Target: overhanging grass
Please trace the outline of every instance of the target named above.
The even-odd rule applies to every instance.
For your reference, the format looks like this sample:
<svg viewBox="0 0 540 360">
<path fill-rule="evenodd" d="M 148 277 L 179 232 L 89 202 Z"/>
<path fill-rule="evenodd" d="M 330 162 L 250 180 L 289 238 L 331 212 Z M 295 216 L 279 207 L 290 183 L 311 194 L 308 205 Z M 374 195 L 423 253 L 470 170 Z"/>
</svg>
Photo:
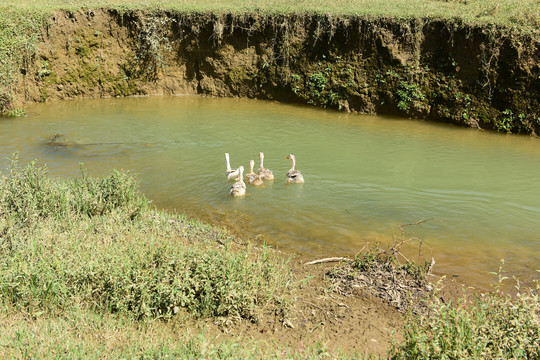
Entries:
<svg viewBox="0 0 540 360">
<path fill-rule="evenodd" d="M 37 44 L 41 39 L 41 35 L 44 19 L 48 16 L 48 12 L 44 10 L 19 8 L 0 5 L 0 115 L 17 115 L 16 108 L 14 105 L 13 90 L 16 85 L 20 69 L 26 63 L 31 61 L 30 58 L 36 51 Z"/>
<path fill-rule="evenodd" d="M 159 212 L 151 209 L 145 197 L 138 192 L 138 183 L 126 173 L 114 171 L 110 176 L 96 179 L 84 175 L 79 179 L 54 179 L 47 176 L 46 169 L 32 163 L 23 168 L 14 163 L 10 171 L 0 178 L 0 303 L 24 313 L 60 313 L 74 307 L 90 308 L 98 312 L 123 314 L 134 320 L 145 318 L 170 318 L 182 310 L 197 317 L 216 316 L 238 316 L 251 319 L 264 305 L 281 303 L 288 279 L 288 274 L 283 262 L 264 249 L 256 252 L 244 247 L 232 251 L 228 245 L 230 240 L 226 233 L 204 224 L 192 221 L 184 217 Z"/>
<path fill-rule="evenodd" d="M 31 0 L 5 0 L 3 6 L 34 11 L 50 12 L 55 9 L 65 9 L 74 10 L 82 8 L 97 8 L 102 7 L 132 9 L 140 8 L 161 9 L 170 9 L 181 11 L 243 13 L 257 11 L 267 13 L 319 13 L 335 15 L 367 15 L 379 17 L 415 18 L 428 17 L 432 18 L 461 19 L 465 22 L 473 24 L 482 24 L 489 23 L 538 30 L 540 22 L 540 4 L 534 0 L 515 1 L 511 0 L 364 0 L 338 0 L 334 1 L 322 0 L 301 0 L 297 1 L 275 0 L 266 0 L 262 1 L 252 0 L 245 1 L 239 0 L 222 1 L 202 0 L 185 0 L 181 1 L 163 0 L 72 0 L 68 2 L 60 0 L 55 0 L 37 3 Z"/>
</svg>

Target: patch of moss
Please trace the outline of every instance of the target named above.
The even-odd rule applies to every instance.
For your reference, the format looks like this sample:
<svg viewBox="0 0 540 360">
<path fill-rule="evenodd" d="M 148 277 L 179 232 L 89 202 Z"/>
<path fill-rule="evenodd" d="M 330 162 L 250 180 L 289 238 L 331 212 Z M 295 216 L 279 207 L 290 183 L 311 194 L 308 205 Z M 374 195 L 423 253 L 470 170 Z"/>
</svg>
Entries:
<svg viewBox="0 0 540 360">
<path fill-rule="evenodd" d="M 48 87 L 46 86 L 42 86 L 40 89 L 40 100 L 41 102 L 45 102 L 47 100 L 48 96 Z"/>
<path fill-rule="evenodd" d="M 233 83 L 240 83 L 245 81 L 249 81 L 253 78 L 252 77 L 244 67 L 236 67 L 230 69 L 227 75 L 228 80 Z"/>
</svg>

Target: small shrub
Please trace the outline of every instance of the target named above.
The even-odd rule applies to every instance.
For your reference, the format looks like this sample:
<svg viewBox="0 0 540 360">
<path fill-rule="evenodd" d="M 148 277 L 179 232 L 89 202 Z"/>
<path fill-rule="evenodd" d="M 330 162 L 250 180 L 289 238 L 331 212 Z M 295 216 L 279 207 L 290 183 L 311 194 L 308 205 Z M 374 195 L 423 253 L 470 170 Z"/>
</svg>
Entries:
<svg viewBox="0 0 540 360">
<path fill-rule="evenodd" d="M 425 97 L 418 86 L 418 85 L 409 83 L 401 80 L 399 87 L 397 91 L 398 102 L 397 107 L 402 111 L 408 113 L 411 111 L 411 107 L 416 110 L 422 108 L 422 102 L 425 101 Z"/>
<path fill-rule="evenodd" d="M 22 225 L 34 222 L 38 219 L 47 217 L 66 218 L 81 216 L 91 216 L 103 214 L 121 208 L 129 213 L 131 218 L 148 206 L 149 202 L 139 191 L 137 181 L 126 173 L 114 170 L 109 176 L 102 178 L 89 178 L 82 169 L 82 179 L 55 180 L 48 177 L 46 166 L 37 166 L 36 160 L 24 167 L 19 166 L 16 154 L 12 159 L 11 165 L 8 173 L 0 178 L 0 215 L 7 217 Z"/>
<path fill-rule="evenodd" d="M 462 299 L 456 304 L 446 304 L 434 296 L 427 313 L 410 317 L 406 326 L 405 339 L 403 343 L 393 348 L 391 352 L 392 359 L 540 359 L 540 286 L 532 289 L 521 289 L 518 282 L 516 288 L 518 292 L 515 298 L 497 291 L 493 293 L 475 296 L 473 300 Z"/>
<path fill-rule="evenodd" d="M 147 23 L 142 26 L 137 32 L 137 41 L 134 60 L 130 74 L 136 77 L 143 77 L 148 80 L 153 81 L 157 79 L 160 70 L 165 67 L 165 54 L 172 51 L 172 47 L 167 35 L 168 27 L 176 20 L 167 18 L 155 17 L 149 18 Z"/>
<path fill-rule="evenodd" d="M 149 204 L 148 200 L 139 192 L 139 185 L 137 181 L 127 173 L 115 170 L 113 170 L 109 176 L 102 178 L 94 178 L 88 177 L 83 169 L 82 174 L 82 179 L 72 179 L 68 183 L 74 198 L 72 205 L 74 211 L 79 214 L 85 214 L 89 216 L 100 215 L 121 208 L 127 210 L 133 218 L 143 209 L 147 208 Z"/>
<path fill-rule="evenodd" d="M 503 116 L 501 120 L 498 121 L 496 125 L 497 129 L 499 132 L 503 131 L 507 133 L 510 133 L 514 122 L 514 118 L 512 110 L 508 109 L 507 109 L 502 112 Z"/>
<path fill-rule="evenodd" d="M 308 83 L 308 88 L 309 88 L 311 92 L 313 97 L 318 98 L 320 97 L 322 93 L 325 89 L 326 88 L 327 78 L 326 74 L 320 72 L 318 73 L 314 73 L 309 76 Z"/>
</svg>

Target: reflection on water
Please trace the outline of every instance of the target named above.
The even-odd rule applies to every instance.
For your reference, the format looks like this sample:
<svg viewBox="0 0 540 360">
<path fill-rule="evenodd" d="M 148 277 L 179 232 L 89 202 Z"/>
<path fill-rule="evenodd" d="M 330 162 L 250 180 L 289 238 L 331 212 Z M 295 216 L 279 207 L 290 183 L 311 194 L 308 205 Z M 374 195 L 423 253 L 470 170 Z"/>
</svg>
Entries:
<svg viewBox="0 0 540 360">
<path fill-rule="evenodd" d="M 38 158 L 55 176 L 79 175 L 80 162 L 93 175 L 103 175 L 113 168 L 132 169 L 141 181 L 142 189 L 157 206 L 198 215 L 217 222 L 240 223 L 248 234 L 258 235 L 279 246 L 315 256 L 353 254 L 367 242 L 387 245 L 401 236 L 399 225 L 435 218 L 418 226 L 405 227 L 407 238 L 415 236 L 422 240 L 421 257 L 436 257 L 435 272 L 454 274 L 475 285 L 484 286 L 493 279 L 486 274 L 497 269 L 501 258 L 506 259 L 506 268 L 511 274 L 529 278 L 539 269 L 540 243 L 536 227 L 540 219 L 540 187 L 535 185 L 540 176 L 540 142 L 535 138 L 486 133 L 473 130 L 401 119 L 348 114 L 305 107 L 247 100 L 192 97 L 153 97 L 143 98 L 89 100 L 35 105 L 29 109 L 30 116 L 22 119 L 0 119 L 0 166 L 5 168 L 12 153 L 19 150 L 22 162 Z M 265 152 L 265 166 L 273 171 L 276 179 L 263 188 L 249 187 L 245 198 L 237 199 L 228 196 L 230 185 L 225 178 L 225 152 L 230 153 L 232 166 L 249 168 L 249 159 L 258 160 L 259 151 Z M 285 157 L 290 153 L 296 154 L 297 168 L 305 176 L 305 185 L 287 185 L 285 174 L 292 164 Z M 417 259 L 418 242 L 406 254 Z"/>
</svg>

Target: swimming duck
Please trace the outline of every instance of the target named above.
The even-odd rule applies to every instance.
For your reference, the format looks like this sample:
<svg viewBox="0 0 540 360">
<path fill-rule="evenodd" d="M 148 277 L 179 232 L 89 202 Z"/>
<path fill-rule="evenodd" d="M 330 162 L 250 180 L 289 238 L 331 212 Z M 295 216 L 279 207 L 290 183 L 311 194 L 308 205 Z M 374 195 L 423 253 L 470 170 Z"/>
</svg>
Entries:
<svg viewBox="0 0 540 360">
<path fill-rule="evenodd" d="M 238 181 L 234 183 L 231 187 L 229 194 L 235 197 L 244 196 L 246 193 L 246 185 L 244 181 L 243 180 L 243 175 L 244 167 L 240 166 L 238 170 L 239 170 L 239 176 Z"/>
<path fill-rule="evenodd" d="M 273 180 L 274 178 L 272 171 L 263 167 L 264 156 L 263 152 L 260 152 L 259 156 L 260 160 L 260 167 L 257 172 L 261 177 L 262 179 L 267 180 Z"/>
<path fill-rule="evenodd" d="M 248 182 L 249 183 L 256 186 L 259 186 L 264 184 L 263 180 L 261 179 L 261 175 L 255 174 L 253 171 L 255 162 L 254 160 L 250 160 L 250 170 L 246 175 Z"/>
<path fill-rule="evenodd" d="M 291 159 L 292 163 L 292 167 L 291 168 L 287 173 L 288 183 L 304 183 L 304 179 L 300 171 L 296 170 L 295 171 L 296 160 L 294 155 L 293 154 L 289 154 L 286 158 L 287 159 Z"/>
<path fill-rule="evenodd" d="M 225 153 L 226 165 L 227 169 L 226 172 L 226 176 L 228 180 L 237 180 L 239 175 L 239 170 L 237 169 L 232 170 L 230 165 L 229 154 L 230 153 Z"/>
</svg>

